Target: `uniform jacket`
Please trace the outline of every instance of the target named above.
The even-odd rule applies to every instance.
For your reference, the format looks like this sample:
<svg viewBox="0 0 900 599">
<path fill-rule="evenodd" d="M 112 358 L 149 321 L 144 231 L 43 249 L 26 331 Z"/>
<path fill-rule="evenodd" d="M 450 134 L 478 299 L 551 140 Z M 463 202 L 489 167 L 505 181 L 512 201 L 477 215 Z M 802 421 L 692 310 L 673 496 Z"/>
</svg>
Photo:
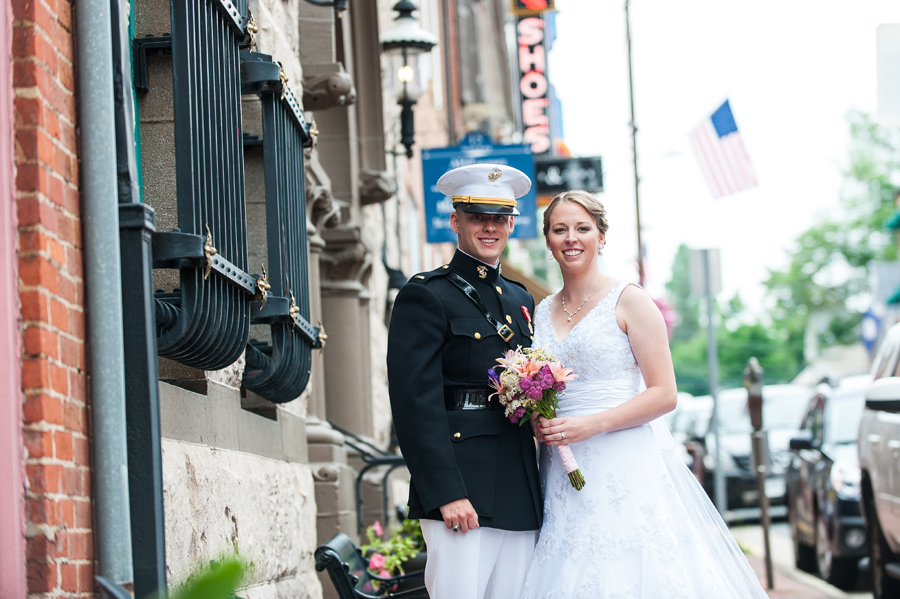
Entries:
<svg viewBox="0 0 900 599">
<path fill-rule="evenodd" d="M 534 300 L 521 284 L 500 276 L 498 271 L 458 251 L 450 264 L 415 276 L 400 289 L 394 304 L 390 326 L 387 359 L 389 387 L 395 430 L 411 476 L 409 500 L 410 518 L 442 519 L 438 507 L 466 496 L 478 514 L 480 526 L 516 531 L 540 529 L 542 502 L 537 471 L 534 439 L 529 425 L 511 424 L 502 410 L 446 410 L 444 399 L 444 388 L 488 388 L 488 371 L 509 348 L 474 303 L 447 279 L 456 272 L 474 287 L 490 313 L 497 320 L 509 324 L 515 333 L 509 344 L 530 347 L 534 332 L 522 308 L 534 315 Z"/>
</svg>

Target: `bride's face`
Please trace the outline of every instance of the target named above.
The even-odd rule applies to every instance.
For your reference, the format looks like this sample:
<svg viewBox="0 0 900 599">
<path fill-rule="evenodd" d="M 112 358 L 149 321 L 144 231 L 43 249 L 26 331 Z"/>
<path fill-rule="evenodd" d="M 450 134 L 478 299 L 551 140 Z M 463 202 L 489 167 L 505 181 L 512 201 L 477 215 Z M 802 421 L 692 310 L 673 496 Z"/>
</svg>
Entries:
<svg viewBox="0 0 900 599">
<path fill-rule="evenodd" d="M 576 203 L 568 201 L 564 201 L 555 206 L 550 217 L 550 225 L 547 237 L 547 247 L 552 253 L 555 260 L 562 266 L 587 266 L 596 259 L 598 252 L 598 245 L 604 241 L 605 235 L 600 233 L 595 220 L 583 207 Z"/>
</svg>

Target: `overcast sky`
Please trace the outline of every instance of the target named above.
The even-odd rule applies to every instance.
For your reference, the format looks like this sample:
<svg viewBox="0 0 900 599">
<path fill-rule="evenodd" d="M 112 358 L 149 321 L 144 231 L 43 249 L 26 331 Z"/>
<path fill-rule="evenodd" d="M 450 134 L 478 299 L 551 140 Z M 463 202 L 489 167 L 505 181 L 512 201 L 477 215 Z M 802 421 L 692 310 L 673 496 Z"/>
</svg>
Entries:
<svg viewBox="0 0 900 599">
<path fill-rule="evenodd" d="M 766 269 L 787 265 L 787 251 L 795 237 L 812 225 L 817 215 L 838 209 L 849 138 L 846 115 L 853 107 L 874 113 L 876 106 L 876 27 L 882 23 L 900 23 L 900 2 L 894 0 L 815 1 L 811 0 L 680 0 L 632 0 L 630 4 L 642 228 L 648 289 L 653 296 L 662 296 L 676 248 L 683 243 L 693 248 L 720 247 L 725 298 L 738 291 L 753 310 L 762 297 Z M 611 218 L 605 257 L 611 274 L 636 281 L 634 261 L 637 252 L 625 26 L 624 0 L 557 0 L 557 39 L 549 57 L 548 74 L 562 103 L 565 141 L 575 156 L 602 156 L 606 191 L 601 196 Z M 688 132 L 728 98 L 759 182 L 759 188 L 713 200 L 689 146 Z"/>
</svg>

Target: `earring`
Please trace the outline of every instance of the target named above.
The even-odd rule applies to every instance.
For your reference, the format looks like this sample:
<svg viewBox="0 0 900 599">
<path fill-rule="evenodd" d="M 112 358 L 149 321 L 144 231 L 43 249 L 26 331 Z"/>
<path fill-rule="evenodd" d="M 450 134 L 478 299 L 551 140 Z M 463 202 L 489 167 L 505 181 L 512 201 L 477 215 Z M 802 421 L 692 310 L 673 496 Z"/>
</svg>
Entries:
<svg viewBox="0 0 900 599">
<path fill-rule="evenodd" d="M 548 252 L 549 252 L 547 258 L 550 261 L 554 261 L 555 259 L 552 252 L 549 249 L 548 247 Z"/>
<path fill-rule="evenodd" d="M 602 242 L 598 244 L 598 248 L 597 250 L 598 254 L 601 254 L 606 244 L 605 242 Z"/>
</svg>

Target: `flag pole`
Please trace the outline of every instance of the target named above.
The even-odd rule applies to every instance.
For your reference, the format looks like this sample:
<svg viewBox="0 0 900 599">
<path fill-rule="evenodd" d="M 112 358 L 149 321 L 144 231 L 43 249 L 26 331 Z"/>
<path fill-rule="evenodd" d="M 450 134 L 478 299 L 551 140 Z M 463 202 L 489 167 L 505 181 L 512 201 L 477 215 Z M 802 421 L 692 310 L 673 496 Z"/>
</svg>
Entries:
<svg viewBox="0 0 900 599">
<path fill-rule="evenodd" d="M 625 0 L 626 39 L 627 43 L 629 86 L 631 118 L 631 125 L 633 145 L 634 185 L 636 220 L 637 241 L 638 251 L 637 260 L 639 280 L 639 285 L 644 286 L 645 280 L 642 239 L 641 236 L 641 226 L 639 192 L 639 177 L 638 172 L 636 138 L 637 129 L 635 121 L 634 95 L 632 65 L 631 36 L 630 30 L 629 7 L 629 0 Z"/>
</svg>

